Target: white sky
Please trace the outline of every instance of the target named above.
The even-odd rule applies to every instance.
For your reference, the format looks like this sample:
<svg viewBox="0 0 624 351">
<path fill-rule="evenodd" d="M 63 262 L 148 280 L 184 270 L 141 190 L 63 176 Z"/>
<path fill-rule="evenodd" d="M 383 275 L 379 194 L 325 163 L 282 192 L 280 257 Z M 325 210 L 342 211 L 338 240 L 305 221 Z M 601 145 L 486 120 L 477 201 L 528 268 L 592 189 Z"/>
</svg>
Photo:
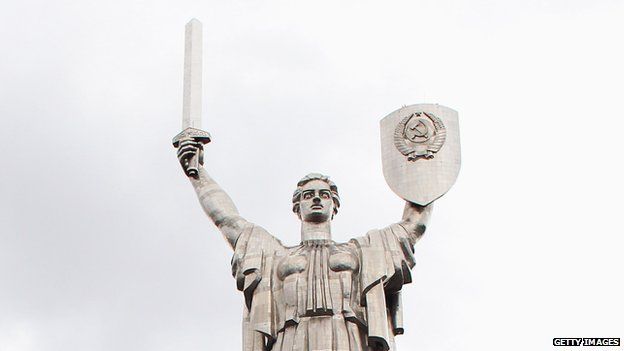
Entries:
<svg viewBox="0 0 624 351">
<path fill-rule="evenodd" d="M 170 139 L 180 130 L 184 24 L 194 16 L 204 22 L 204 125 L 215 141 L 207 147 L 207 169 L 230 194 L 245 217 L 263 226 L 286 243 L 295 244 L 299 236 L 297 219 L 290 211 L 290 197 L 296 181 L 311 170 L 329 174 L 338 185 L 343 202 L 333 228 L 335 239 L 342 241 L 399 220 L 403 204 L 386 186 L 381 169 L 378 120 L 402 105 L 425 102 L 444 104 L 459 111 L 462 142 L 462 170 L 454 188 L 438 202 L 427 236 L 418 243 L 414 283 L 405 287 L 406 335 L 398 338 L 398 350 L 552 350 L 552 337 L 624 337 L 622 186 L 624 47 L 624 2 L 615 0 L 433 1 L 202 1 L 16 1 L 3 3 L 0 13 L 0 131 L 2 166 L 0 182 L 0 351 L 94 351 L 239 350 L 242 300 L 230 275 L 230 250 L 201 210 L 190 185 L 180 171 Z"/>
</svg>

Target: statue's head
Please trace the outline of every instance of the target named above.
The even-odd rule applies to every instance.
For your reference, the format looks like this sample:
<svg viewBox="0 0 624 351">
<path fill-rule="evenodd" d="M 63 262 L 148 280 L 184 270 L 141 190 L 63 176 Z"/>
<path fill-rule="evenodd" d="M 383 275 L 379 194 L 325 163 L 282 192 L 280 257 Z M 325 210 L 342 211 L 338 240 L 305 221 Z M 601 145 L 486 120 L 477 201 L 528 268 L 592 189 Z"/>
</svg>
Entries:
<svg viewBox="0 0 624 351">
<path fill-rule="evenodd" d="M 313 222 L 324 222 L 332 219 L 337 212 L 340 205 L 340 201 L 337 188 L 334 182 L 330 180 L 328 176 L 316 173 L 310 173 L 301 179 L 298 183 L 292 199 L 293 205 L 293 212 L 297 214 L 302 221 Z"/>
</svg>

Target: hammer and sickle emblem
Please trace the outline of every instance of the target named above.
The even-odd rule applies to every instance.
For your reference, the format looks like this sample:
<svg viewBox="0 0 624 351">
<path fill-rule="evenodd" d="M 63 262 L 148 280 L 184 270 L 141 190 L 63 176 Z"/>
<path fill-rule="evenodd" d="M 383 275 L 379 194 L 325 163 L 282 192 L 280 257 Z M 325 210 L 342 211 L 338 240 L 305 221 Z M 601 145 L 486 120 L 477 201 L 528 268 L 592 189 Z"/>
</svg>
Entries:
<svg viewBox="0 0 624 351">
<path fill-rule="evenodd" d="M 429 138 L 429 129 L 420 119 L 417 124 L 408 128 L 413 132 L 413 136 L 409 139 L 415 140 L 417 137 L 424 138 Z"/>
</svg>

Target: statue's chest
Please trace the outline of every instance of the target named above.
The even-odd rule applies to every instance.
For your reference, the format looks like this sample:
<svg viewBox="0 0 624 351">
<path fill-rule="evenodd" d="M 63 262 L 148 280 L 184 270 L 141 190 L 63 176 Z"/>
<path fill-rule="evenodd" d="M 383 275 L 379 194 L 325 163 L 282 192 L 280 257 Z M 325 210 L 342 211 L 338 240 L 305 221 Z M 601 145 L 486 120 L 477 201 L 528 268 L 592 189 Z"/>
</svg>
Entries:
<svg viewBox="0 0 624 351">
<path fill-rule="evenodd" d="M 352 282 L 353 274 L 359 270 L 359 262 L 353 248 L 348 245 L 337 245 L 332 242 L 320 241 L 312 243 L 305 243 L 293 249 L 279 261 L 276 272 L 286 305 L 296 308 L 299 315 L 312 315 L 333 314 L 338 309 L 343 310 L 345 298 L 349 299 L 352 292 Z"/>
</svg>

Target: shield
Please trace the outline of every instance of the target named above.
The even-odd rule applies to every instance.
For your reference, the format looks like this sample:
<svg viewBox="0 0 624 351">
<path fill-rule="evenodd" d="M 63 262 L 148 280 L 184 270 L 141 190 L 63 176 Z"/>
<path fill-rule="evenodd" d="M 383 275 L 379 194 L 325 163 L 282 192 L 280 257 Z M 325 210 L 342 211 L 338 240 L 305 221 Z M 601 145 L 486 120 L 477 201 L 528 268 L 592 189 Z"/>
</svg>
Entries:
<svg viewBox="0 0 624 351">
<path fill-rule="evenodd" d="M 434 201 L 446 193 L 454 183 L 458 175 L 461 161 L 458 117 L 458 113 L 454 110 L 438 104 L 418 104 L 403 107 L 391 113 L 380 121 L 382 158 L 383 171 L 386 182 L 395 193 L 406 200 L 424 206 Z"/>
</svg>

